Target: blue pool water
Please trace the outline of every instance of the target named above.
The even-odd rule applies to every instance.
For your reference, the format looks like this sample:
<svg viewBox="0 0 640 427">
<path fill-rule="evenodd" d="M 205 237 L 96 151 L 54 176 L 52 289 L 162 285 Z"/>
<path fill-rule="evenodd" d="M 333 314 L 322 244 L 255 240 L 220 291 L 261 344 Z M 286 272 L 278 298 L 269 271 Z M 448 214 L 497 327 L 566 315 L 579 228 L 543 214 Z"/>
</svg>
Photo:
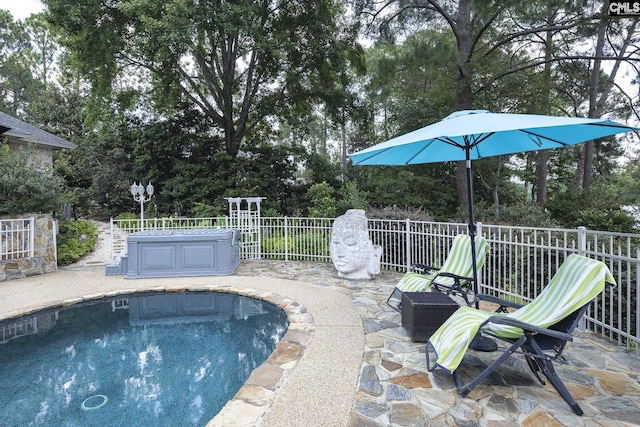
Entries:
<svg viewBox="0 0 640 427">
<path fill-rule="evenodd" d="M 49 311 L 8 323 L 0 323 L 0 426 L 202 426 L 215 416 L 244 383 L 253 369 L 264 362 L 286 330 L 287 324 L 286 315 L 273 305 L 242 296 L 217 293 L 166 293 L 135 295 L 69 307 L 58 311 Z"/>
</svg>

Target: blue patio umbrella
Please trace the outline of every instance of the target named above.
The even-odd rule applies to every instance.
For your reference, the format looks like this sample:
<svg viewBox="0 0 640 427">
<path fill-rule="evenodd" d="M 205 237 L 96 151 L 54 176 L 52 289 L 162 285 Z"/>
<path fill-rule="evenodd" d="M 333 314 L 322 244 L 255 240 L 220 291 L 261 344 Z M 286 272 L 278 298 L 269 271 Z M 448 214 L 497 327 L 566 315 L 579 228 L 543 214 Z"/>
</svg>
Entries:
<svg viewBox="0 0 640 427">
<path fill-rule="evenodd" d="M 469 218 L 469 231 L 472 241 L 472 250 L 474 285 L 474 292 L 478 290 L 474 239 L 475 235 L 475 224 L 473 218 L 473 206 L 471 160 L 494 156 L 564 147 L 624 132 L 639 131 L 640 129 L 604 119 L 595 119 L 522 114 L 492 113 L 486 110 L 465 110 L 455 112 L 438 122 L 349 155 L 354 165 L 405 165 L 466 160 Z"/>
</svg>

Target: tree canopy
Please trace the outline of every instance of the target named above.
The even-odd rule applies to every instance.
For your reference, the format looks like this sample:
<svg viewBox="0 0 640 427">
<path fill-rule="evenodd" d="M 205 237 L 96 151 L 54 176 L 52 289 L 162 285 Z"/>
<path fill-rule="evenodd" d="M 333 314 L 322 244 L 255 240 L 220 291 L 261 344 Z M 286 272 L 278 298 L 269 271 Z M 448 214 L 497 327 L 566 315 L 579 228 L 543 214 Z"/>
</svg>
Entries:
<svg viewBox="0 0 640 427">
<path fill-rule="evenodd" d="M 80 215 L 114 216 L 137 208 L 127 191 L 133 181 L 152 181 L 157 190 L 147 214 L 222 214 L 227 207 L 223 197 L 264 196 L 264 210 L 274 214 L 318 215 L 335 207 L 337 215 L 354 203 L 360 207 L 412 209 L 439 220 L 463 220 L 465 215 L 466 189 L 459 165 L 449 163 L 396 167 L 351 167 L 347 154 L 440 120 L 455 110 L 476 108 L 504 112 L 600 117 L 605 114 L 619 121 L 639 122 L 638 18 L 608 18 L 601 2 L 428 0 L 380 2 L 376 0 L 168 0 L 44 0 L 45 12 L 20 22 L 0 10 L 0 109 L 75 143 L 78 149 L 55 154 L 55 173 L 64 179 Z M 481 221 L 526 222 L 572 226 L 594 224 L 618 230 L 628 227 L 623 206 L 639 204 L 632 182 L 638 168 L 622 168 L 625 159 L 639 155 L 616 137 L 568 149 L 484 159 L 474 163 L 474 196 Z M 631 196 L 608 201 L 613 208 L 602 210 L 603 194 L 622 190 Z M 575 215 L 562 214 L 562 206 L 570 206 Z"/>
<path fill-rule="evenodd" d="M 311 106 L 309 99 L 322 99 L 326 85 L 349 66 L 349 59 L 356 58 L 359 50 L 356 43 L 357 25 L 338 20 L 344 13 L 343 4 L 330 0 L 238 0 L 234 1 L 206 0 L 128 0 L 109 2 L 94 0 L 79 2 L 72 0 L 47 0 L 50 22 L 62 32 L 62 44 L 71 51 L 80 70 L 90 80 L 95 95 L 101 98 L 122 85 L 148 94 L 158 109 L 172 111 L 186 102 L 199 111 L 209 123 L 212 136 L 217 136 L 230 156 L 237 156 L 245 137 L 271 125 L 273 120 L 297 114 L 307 114 Z"/>
</svg>

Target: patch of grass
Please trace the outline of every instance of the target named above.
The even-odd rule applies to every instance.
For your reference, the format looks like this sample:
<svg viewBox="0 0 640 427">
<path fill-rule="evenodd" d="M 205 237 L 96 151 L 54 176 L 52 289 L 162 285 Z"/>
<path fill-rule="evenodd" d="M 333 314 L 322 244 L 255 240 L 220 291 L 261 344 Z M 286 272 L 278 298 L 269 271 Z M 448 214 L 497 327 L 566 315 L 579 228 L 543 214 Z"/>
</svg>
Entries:
<svg viewBox="0 0 640 427">
<path fill-rule="evenodd" d="M 91 221 L 69 221 L 60 222 L 59 234 L 57 238 L 57 257 L 59 266 L 64 266 L 72 264 L 76 262 L 82 257 L 90 253 L 94 248 L 98 233 L 97 227 Z"/>
</svg>

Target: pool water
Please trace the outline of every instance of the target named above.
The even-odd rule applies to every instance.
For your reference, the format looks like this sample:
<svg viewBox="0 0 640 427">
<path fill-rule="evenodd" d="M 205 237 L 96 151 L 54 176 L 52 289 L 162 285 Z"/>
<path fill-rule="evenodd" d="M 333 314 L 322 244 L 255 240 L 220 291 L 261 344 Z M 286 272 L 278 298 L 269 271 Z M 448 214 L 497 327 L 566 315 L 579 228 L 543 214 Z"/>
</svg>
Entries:
<svg viewBox="0 0 640 427">
<path fill-rule="evenodd" d="M 188 292 L 168 292 L 164 293 L 134 295 L 45 312 L 8 323 L 0 323 L 0 426 L 203 426 L 220 411 L 246 381 L 253 369 L 263 363 L 287 329 L 286 315 L 273 305 L 249 298 L 231 294 Z"/>
</svg>

